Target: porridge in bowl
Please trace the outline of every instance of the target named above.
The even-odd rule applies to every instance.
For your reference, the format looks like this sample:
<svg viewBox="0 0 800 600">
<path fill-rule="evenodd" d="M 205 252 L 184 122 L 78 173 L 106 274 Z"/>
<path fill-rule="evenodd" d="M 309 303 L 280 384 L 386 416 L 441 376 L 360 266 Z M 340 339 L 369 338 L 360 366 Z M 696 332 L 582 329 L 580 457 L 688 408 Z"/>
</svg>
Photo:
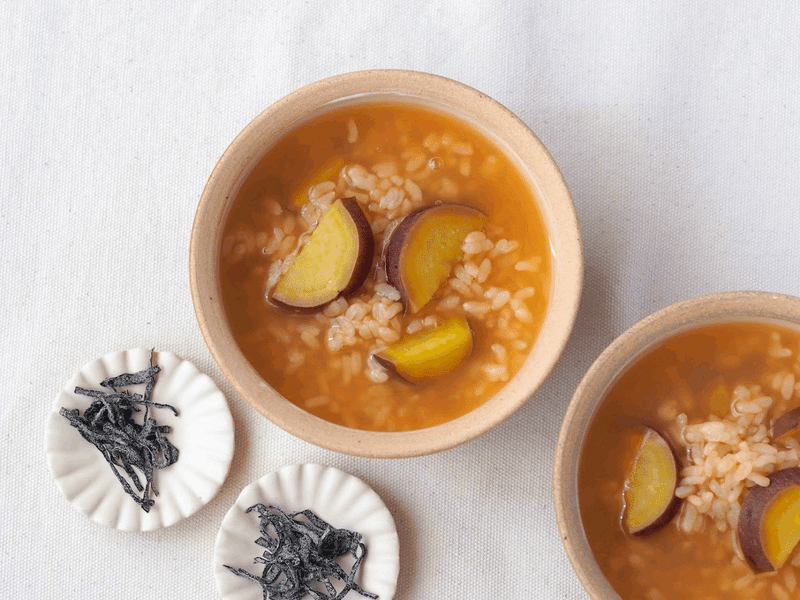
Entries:
<svg viewBox="0 0 800 600">
<path fill-rule="evenodd" d="M 356 429 L 379 431 L 406 431 L 436 426 L 469 412 L 497 393 L 523 365 L 543 324 L 550 297 L 552 260 L 549 237 L 529 183 L 499 146 L 473 126 L 442 111 L 415 103 L 373 101 L 341 104 L 302 122 L 273 144 L 244 181 L 226 217 L 219 254 L 221 299 L 235 341 L 251 365 L 266 382 L 295 405 L 328 421 Z"/>
<path fill-rule="evenodd" d="M 591 551 L 602 573 L 620 597 L 653 600 L 685 598 L 787 600 L 800 594 L 800 484 L 800 333 L 794 329 L 745 321 L 702 326 L 670 337 L 636 360 L 613 384 L 600 403 L 587 432 L 578 469 L 578 503 L 583 526 Z"/>
</svg>

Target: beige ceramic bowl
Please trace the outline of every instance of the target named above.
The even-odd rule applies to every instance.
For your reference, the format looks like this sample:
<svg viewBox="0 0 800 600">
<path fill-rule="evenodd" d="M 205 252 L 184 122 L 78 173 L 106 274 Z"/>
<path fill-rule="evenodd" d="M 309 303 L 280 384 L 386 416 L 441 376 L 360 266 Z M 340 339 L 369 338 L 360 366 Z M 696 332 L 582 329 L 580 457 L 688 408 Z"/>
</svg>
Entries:
<svg viewBox="0 0 800 600">
<path fill-rule="evenodd" d="M 598 358 L 582 380 L 569 405 L 562 424 L 555 453 L 554 476 L 554 499 L 556 516 L 562 541 L 574 569 L 585 589 L 594 600 L 618 600 L 619 596 L 604 577 L 595 561 L 583 530 L 578 501 L 578 469 L 585 435 L 595 412 L 609 389 L 624 371 L 648 350 L 664 340 L 680 332 L 708 325 L 735 321 L 770 322 L 792 328 L 800 328 L 800 298 L 763 292 L 730 292 L 704 296 L 677 303 L 651 315 L 632 327 L 613 342 Z"/>
<path fill-rule="evenodd" d="M 380 70 L 345 74 L 323 80 L 293 92 L 262 112 L 238 135 L 216 165 L 202 194 L 192 231 L 190 257 L 191 286 L 195 310 L 206 343 L 225 376 L 246 401 L 281 428 L 309 442 L 343 453 L 373 457 L 404 457 L 427 454 L 447 449 L 472 439 L 495 427 L 527 402 L 549 374 L 563 350 L 574 323 L 582 287 L 583 261 L 579 229 L 570 194 L 554 161 L 537 137 L 510 111 L 478 91 L 452 80 L 419 72 Z M 230 332 L 220 297 L 219 256 L 222 230 L 229 208 L 248 173 L 276 139 L 301 121 L 335 103 L 364 99 L 417 101 L 446 110 L 478 125 L 514 158 L 534 188 L 550 238 L 554 264 L 550 305 L 540 334 L 524 366 L 500 393 L 472 412 L 450 422 L 429 429 L 392 433 L 381 433 L 351 429 L 322 420 L 289 402 L 264 382 L 242 354 Z"/>
</svg>

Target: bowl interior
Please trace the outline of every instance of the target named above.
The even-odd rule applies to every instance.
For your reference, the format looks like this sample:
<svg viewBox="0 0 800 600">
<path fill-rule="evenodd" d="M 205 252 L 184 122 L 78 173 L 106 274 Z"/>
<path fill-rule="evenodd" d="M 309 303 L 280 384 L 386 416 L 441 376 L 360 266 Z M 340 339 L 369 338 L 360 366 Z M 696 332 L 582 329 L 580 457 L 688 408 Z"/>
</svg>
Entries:
<svg viewBox="0 0 800 600">
<path fill-rule="evenodd" d="M 266 109 L 239 134 L 218 162 L 201 197 L 192 233 L 190 256 L 191 287 L 195 309 L 202 332 L 210 350 L 227 379 L 247 401 L 276 424 L 300 438 L 339 452 L 372 457 L 401 457 L 431 453 L 465 442 L 496 426 L 526 402 L 551 371 L 565 345 L 575 319 L 581 291 L 583 262 L 579 230 L 571 198 L 559 170 L 542 144 L 521 121 L 501 105 L 466 85 L 433 75 L 404 71 L 368 71 L 337 76 L 298 90 Z M 231 205 L 252 168 L 281 135 L 306 119 L 343 103 L 386 99 L 419 103 L 442 109 L 476 126 L 511 157 L 530 183 L 549 234 L 553 265 L 549 307 L 538 338 L 520 372 L 496 395 L 470 413 L 434 428 L 392 433 L 355 430 L 325 421 L 295 406 L 266 384 L 245 358 L 231 335 L 221 300 L 219 270 L 219 252 L 222 230 Z"/>
<path fill-rule="evenodd" d="M 578 497 L 578 477 L 585 436 L 596 412 L 609 390 L 625 371 L 649 350 L 661 342 L 679 333 L 709 325 L 739 321 L 770 323 L 790 328 L 800 328 L 800 298 L 763 292 L 731 292 L 703 296 L 675 304 L 649 316 L 632 327 L 615 340 L 598 358 L 583 378 L 566 411 L 557 443 L 554 466 L 554 500 L 557 521 L 564 546 L 573 568 L 589 595 L 596 600 L 607 600 L 619 598 L 597 565 L 584 532 Z"/>
</svg>

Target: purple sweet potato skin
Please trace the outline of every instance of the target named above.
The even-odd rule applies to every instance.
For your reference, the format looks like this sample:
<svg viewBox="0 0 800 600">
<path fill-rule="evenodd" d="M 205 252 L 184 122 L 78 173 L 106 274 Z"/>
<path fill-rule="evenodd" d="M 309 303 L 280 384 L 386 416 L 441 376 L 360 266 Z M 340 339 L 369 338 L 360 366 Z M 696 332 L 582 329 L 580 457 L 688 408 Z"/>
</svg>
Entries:
<svg viewBox="0 0 800 600">
<path fill-rule="evenodd" d="M 755 572 L 770 572 L 776 569 L 764 551 L 762 540 L 762 521 L 765 513 L 772 500 L 785 489 L 796 486 L 800 486 L 800 467 L 791 467 L 775 472 L 769 478 L 771 483 L 767 486 L 755 486 L 749 491 L 742 504 L 738 522 L 738 537 L 741 548 L 747 562 Z"/>
<path fill-rule="evenodd" d="M 632 531 L 631 534 L 637 537 L 643 537 L 651 535 L 660 530 L 672 520 L 678 512 L 682 502 L 681 499 L 673 495 L 672 499 L 667 507 L 658 518 L 645 527 L 636 531 Z M 680 473 L 681 467 L 681 463 L 671 441 L 657 429 L 651 426 L 647 427 L 651 429 L 664 440 L 671 452 L 676 466 L 676 472 Z"/>
<path fill-rule="evenodd" d="M 375 244 L 371 226 L 355 198 L 344 198 L 340 201 L 350 215 L 359 234 L 360 243 L 355 268 L 347 285 L 339 294 L 347 297 L 358 291 L 366 280 L 372 268 L 375 249 Z"/>
<path fill-rule="evenodd" d="M 408 297 L 402 279 L 400 272 L 400 267 L 401 263 L 400 258 L 406 237 L 412 229 L 420 217 L 424 214 L 428 207 L 424 207 L 415 210 L 408 214 L 393 231 L 385 251 L 384 259 L 386 270 L 387 282 L 399 292 L 404 309 L 408 311 Z"/>
<path fill-rule="evenodd" d="M 376 362 L 377 362 L 389 372 L 391 376 L 395 377 L 404 382 L 409 383 L 413 383 L 406 379 L 398 370 L 395 364 L 389 360 L 383 357 L 378 354 L 373 354 L 372 356 Z"/>
<path fill-rule="evenodd" d="M 776 419 L 772 427 L 772 435 L 775 440 L 785 435 L 795 433 L 800 433 L 800 406 L 785 413 Z"/>
</svg>

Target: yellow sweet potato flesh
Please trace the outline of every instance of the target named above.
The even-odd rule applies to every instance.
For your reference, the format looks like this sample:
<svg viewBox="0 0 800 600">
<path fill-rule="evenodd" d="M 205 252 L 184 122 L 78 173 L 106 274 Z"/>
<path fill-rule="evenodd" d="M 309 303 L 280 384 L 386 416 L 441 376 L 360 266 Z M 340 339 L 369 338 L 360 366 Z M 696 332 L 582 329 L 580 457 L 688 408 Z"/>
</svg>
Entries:
<svg viewBox="0 0 800 600">
<path fill-rule="evenodd" d="M 719 383 L 714 389 L 710 397 L 710 407 L 712 414 L 713 414 L 721 418 L 725 417 L 730 411 L 730 396 L 724 383 Z"/>
<path fill-rule="evenodd" d="M 433 329 L 408 336 L 375 355 L 376 359 L 390 370 L 395 372 L 406 380 L 413 382 L 440 376 L 453 371 L 471 353 L 473 345 L 472 332 L 466 320 L 460 317 L 454 317 L 447 320 L 441 325 Z"/>
<path fill-rule="evenodd" d="M 787 488 L 783 491 L 773 500 L 765 511 L 762 523 L 762 535 L 765 554 L 775 568 L 780 568 L 786 561 L 800 540 L 800 486 Z"/>
<path fill-rule="evenodd" d="M 344 159 L 340 158 L 335 158 L 322 167 L 321 169 L 307 178 L 298 186 L 297 191 L 292 197 L 291 201 L 293 205 L 298 208 L 309 202 L 309 189 L 318 184 L 327 181 L 331 181 L 336 183 L 339 177 L 339 173 L 344 166 Z"/>
<path fill-rule="evenodd" d="M 307 309 L 319 307 L 362 284 L 370 266 L 374 247 L 374 242 L 369 224 L 354 199 L 341 199 L 336 201 L 320 220 L 318 225 L 288 269 L 278 281 L 270 297 L 278 303 L 292 308 Z"/>
<path fill-rule="evenodd" d="M 629 532 L 635 535 L 643 535 L 659 528 L 669 520 L 670 508 L 674 501 L 674 493 L 677 482 L 677 465 L 671 448 L 661 435 L 653 429 L 647 428 L 639 447 L 625 485 L 624 497 L 625 501 L 624 522 Z"/>
</svg>

